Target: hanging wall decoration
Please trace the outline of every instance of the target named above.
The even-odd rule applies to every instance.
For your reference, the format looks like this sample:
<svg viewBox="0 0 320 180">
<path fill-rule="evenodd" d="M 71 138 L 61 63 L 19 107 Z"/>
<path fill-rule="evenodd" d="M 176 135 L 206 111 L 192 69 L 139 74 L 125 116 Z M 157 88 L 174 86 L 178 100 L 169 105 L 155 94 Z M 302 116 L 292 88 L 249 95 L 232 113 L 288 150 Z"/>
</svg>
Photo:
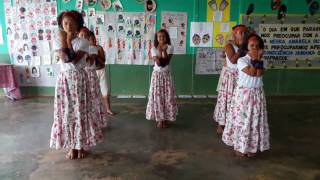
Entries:
<svg viewBox="0 0 320 180">
<path fill-rule="evenodd" d="M 111 0 L 100 0 L 100 4 L 102 9 L 106 10 L 110 9 L 110 8 L 112 4 Z"/>
<path fill-rule="evenodd" d="M 95 6 L 95 5 L 97 1 L 98 0 L 86 0 L 89 7 L 90 6 Z"/>
<path fill-rule="evenodd" d="M 207 21 L 210 22 L 214 21 L 215 22 L 219 21 L 220 22 L 228 22 L 230 19 L 230 0 L 207 0 Z"/>
<path fill-rule="evenodd" d="M 282 2 L 280 1 L 282 0 L 271 0 L 271 9 L 274 10 L 279 10 L 280 7 Z"/>
<path fill-rule="evenodd" d="M 312 16 L 316 14 L 319 10 L 319 3 L 317 1 L 313 1 L 310 5 L 309 8 L 309 12 L 311 16 L 312 14 Z"/>
<path fill-rule="evenodd" d="M 255 7 L 253 3 L 251 3 L 251 5 L 250 3 L 246 12 L 246 15 L 249 15 L 247 16 L 251 15 L 254 11 Z"/>
<path fill-rule="evenodd" d="M 114 10 L 118 12 L 119 11 L 123 11 L 123 7 L 121 1 L 120 0 L 116 0 L 113 2 L 113 6 Z"/>
<path fill-rule="evenodd" d="M 216 11 L 217 9 L 217 5 L 216 0 L 210 0 L 208 3 L 208 5 L 212 11 Z"/>
<path fill-rule="evenodd" d="M 283 19 L 285 18 L 287 11 L 287 6 L 283 4 L 282 4 L 279 9 L 278 12 L 278 20 Z"/>
<path fill-rule="evenodd" d="M 154 12 L 156 9 L 156 2 L 153 0 L 146 0 L 145 3 L 145 11 L 150 12 Z"/>
<path fill-rule="evenodd" d="M 83 0 L 77 0 L 76 3 L 76 9 L 79 11 L 81 11 L 83 7 Z"/>
</svg>

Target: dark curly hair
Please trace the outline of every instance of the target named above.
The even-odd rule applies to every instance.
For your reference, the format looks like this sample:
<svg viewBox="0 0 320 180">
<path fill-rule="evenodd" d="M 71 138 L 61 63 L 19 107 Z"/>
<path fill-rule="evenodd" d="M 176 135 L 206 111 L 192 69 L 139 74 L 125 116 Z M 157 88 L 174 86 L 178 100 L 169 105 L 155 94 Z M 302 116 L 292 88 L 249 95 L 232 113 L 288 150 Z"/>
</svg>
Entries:
<svg viewBox="0 0 320 180">
<path fill-rule="evenodd" d="M 89 32 L 89 36 L 91 37 L 95 37 L 95 36 L 94 32 L 90 31 Z"/>
<path fill-rule="evenodd" d="M 154 47 L 157 48 L 159 44 L 159 42 L 157 38 L 157 34 L 160 33 L 164 33 L 165 35 L 167 44 L 171 45 L 171 42 L 169 34 L 167 31 L 168 30 L 162 29 L 161 29 L 155 34 L 154 41 Z"/>
<path fill-rule="evenodd" d="M 247 42 L 251 41 L 249 40 L 253 38 L 254 38 L 258 40 L 259 44 L 259 48 L 262 49 L 264 49 L 264 42 L 262 38 L 258 35 L 254 33 L 253 33 L 249 35 L 248 38 Z"/>
<path fill-rule="evenodd" d="M 74 19 L 78 26 L 77 27 L 77 31 L 79 31 L 84 25 L 84 21 L 82 15 L 78 11 L 72 10 L 70 11 L 65 11 L 61 13 L 60 14 L 57 18 L 59 28 L 62 29 L 63 29 L 62 22 L 65 16 L 66 17 L 70 17 Z"/>
</svg>

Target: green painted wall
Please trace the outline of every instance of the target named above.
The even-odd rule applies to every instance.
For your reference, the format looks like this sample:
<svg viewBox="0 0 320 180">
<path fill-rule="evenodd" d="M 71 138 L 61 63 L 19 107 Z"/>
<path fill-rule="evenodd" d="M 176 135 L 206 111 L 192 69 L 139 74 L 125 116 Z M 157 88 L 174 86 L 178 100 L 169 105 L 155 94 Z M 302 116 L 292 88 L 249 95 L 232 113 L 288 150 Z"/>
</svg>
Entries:
<svg viewBox="0 0 320 180">
<path fill-rule="evenodd" d="M 3 38 L 4 44 L 1 44 L 0 47 L 0 63 L 10 63 L 10 59 L 9 58 L 7 45 L 6 41 L 7 43 L 6 31 L 5 18 L 4 5 L 2 1 L 1 0 L 0 7 L 0 24 L 2 28 L 2 34 L 0 34 Z"/>
<path fill-rule="evenodd" d="M 268 95 L 320 95 L 320 85 L 318 77 L 320 76 L 320 70 L 315 69 L 311 70 L 274 69 L 275 70 L 268 70 L 264 78 L 265 90 Z M 187 55 L 174 55 L 172 61 L 171 65 L 178 95 L 216 95 L 215 91 L 219 76 L 217 75 L 194 75 L 195 63 L 195 56 L 196 48 L 189 48 L 189 38 L 187 38 Z M 148 95 L 150 78 L 152 70 L 152 66 L 122 65 L 109 65 L 108 67 L 111 84 L 111 91 L 113 95 Z M 190 22 L 195 21 L 206 21 L 206 0 L 157 0 L 157 28 L 160 28 L 160 21 L 161 11 L 182 11 L 188 13 L 188 25 L 190 28 Z M 241 14 L 245 13 L 247 8 L 250 3 L 254 3 L 256 9 L 254 13 L 259 14 L 277 14 L 270 9 L 270 0 L 231 0 L 231 21 L 238 21 Z M 307 14 L 307 6 L 304 0 L 282 0 L 288 7 L 288 13 L 297 14 Z M 50 95 L 54 93 L 54 88 L 36 87 L 24 87 L 21 91 L 25 94 L 32 95 L 41 94 Z M 142 4 L 138 4 L 133 0 L 121 0 L 126 12 L 144 11 Z M 75 5 L 75 0 L 67 4 L 62 3 L 62 0 L 58 0 L 58 9 L 61 11 L 68 9 L 72 9 Z M 0 58 L 0 63 L 8 61 L 7 48 L 4 46 L 0 46 L 0 51 L 3 55 Z M 1 3 L 0 8 L 0 17 L 2 28 L 4 25 L 3 6 Z M 98 11 L 101 5 L 96 5 Z"/>
</svg>

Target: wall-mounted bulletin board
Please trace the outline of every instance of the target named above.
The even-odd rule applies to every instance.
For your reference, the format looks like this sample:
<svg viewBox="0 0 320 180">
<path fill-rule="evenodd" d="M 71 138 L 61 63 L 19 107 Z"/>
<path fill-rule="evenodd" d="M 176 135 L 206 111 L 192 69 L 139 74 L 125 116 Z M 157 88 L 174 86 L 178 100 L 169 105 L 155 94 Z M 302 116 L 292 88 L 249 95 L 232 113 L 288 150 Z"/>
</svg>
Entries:
<svg viewBox="0 0 320 180">
<path fill-rule="evenodd" d="M 287 15 L 284 19 L 280 19 L 275 15 L 249 15 L 251 16 L 242 15 L 242 23 L 248 26 L 252 29 L 250 30 L 257 32 L 264 39 L 266 47 L 265 48 L 264 60 L 268 63 L 268 68 L 320 68 L 320 24 L 319 20 L 320 16 L 300 15 Z"/>
</svg>

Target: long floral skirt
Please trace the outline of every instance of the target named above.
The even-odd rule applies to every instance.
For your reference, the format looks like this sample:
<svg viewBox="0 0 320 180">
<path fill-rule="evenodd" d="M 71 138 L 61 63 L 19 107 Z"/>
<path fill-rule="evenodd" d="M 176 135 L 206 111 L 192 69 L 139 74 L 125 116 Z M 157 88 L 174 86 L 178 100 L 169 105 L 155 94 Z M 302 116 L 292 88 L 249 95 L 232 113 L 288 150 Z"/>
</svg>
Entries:
<svg viewBox="0 0 320 180">
<path fill-rule="evenodd" d="M 238 71 L 237 69 L 233 69 L 226 67 L 224 67 L 224 69 L 221 74 L 220 76 L 222 76 L 219 80 L 220 82 L 218 94 L 217 101 L 214 112 L 213 117 L 214 121 L 218 123 L 220 125 L 225 125 L 227 113 L 229 111 L 231 103 L 238 76 Z"/>
<path fill-rule="evenodd" d="M 89 96 L 92 103 L 92 107 L 93 107 L 91 110 L 92 112 L 95 116 L 96 121 L 98 122 L 100 127 L 103 128 L 107 127 L 107 116 L 106 109 L 104 105 L 102 99 L 103 101 L 102 94 L 100 88 L 100 83 L 95 69 L 92 69 L 86 68 L 86 73 L 87 71 L 89 81 L 88 82 L 87 84 L 90 92 Z"/>
<path fill-rule="evenodd" d="M 234 150 L 238 151 L 242 153 L 255 153 L 258 151 L 264 151 L 270 149 L 269 136 L 270 132 L 269 131 L 267 116 L 266 101 L 264 91 L 262 87 L 258 88 L 253 88 L 237 87 L 235 90 L 235 97 L 233 98 L 230 110 L 230 113 L 228 113 L 226 124 L 222 137 L 223 142 L 230 146 L 234 146 Z"/>
<path fill-rule="evenodd" d="M 50 142 L 50 147 L 57 149 L 64 148 L 81 150 L 79 149 L 87 149 L 93 146 L 102 141 L 103 135 L 101 130 L 94 116 L 91 112 L 92 104 L 89 97 L 88 98 L 89 90 L 87 87 L 88 77 L 86 71 L 82 69 L 80 70 L 70 70 L 62 72 L 58 75 L 56 83 L 54 105 L 54 121 L 52 126 Z"/>
<path fill-rule="evenodd" d="M 177 107 L 176 100 L 175 87 L 170 70 L 165 70 L 167 71 L 153 71 L 152 74 L 150 87 L 146 112 L 146 119 L 151 120 L 162 121 L 166 120 L 171 121 L 175 121 L 178 109 Z"/>
</svg>

